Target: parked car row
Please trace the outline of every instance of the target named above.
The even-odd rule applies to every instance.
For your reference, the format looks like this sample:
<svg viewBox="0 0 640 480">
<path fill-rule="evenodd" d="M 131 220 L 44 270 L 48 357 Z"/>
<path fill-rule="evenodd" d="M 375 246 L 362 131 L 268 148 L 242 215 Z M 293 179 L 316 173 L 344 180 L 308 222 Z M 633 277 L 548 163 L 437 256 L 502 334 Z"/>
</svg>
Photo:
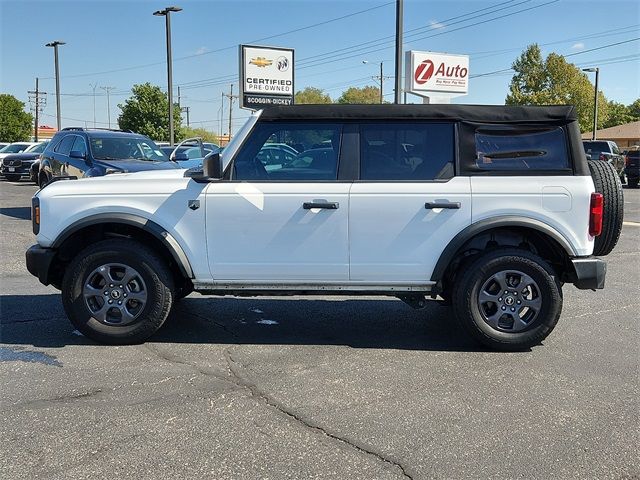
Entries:
<svg viewBox="0 0 640 480">
<path fill-rule="evenodd" d="M 629 187 L 636 188 L 638 187 L 639 168 L 638 163 L 638 151 L 640 147 L 633 147 L 626 151 L 621 151 L 614 141 L 604 140 L 591 140 L 589 141 L 583 140 L 583 146 L 588 159 L 595 160 L 604 161 L 612 165 L 618 174 L 622 183 L 626 182 Z"/>
<path fill-rule="evenodd" d="M 207 154 L 217 153 L 221 150 L 219 146 L 211 143 L 203 143 L 200 138 L 187 139 L 176 146 L 160 146 L 145 136 L 120 130 L 67 127 L 58 132 L 50 141 L 40 142 L 18 142 L 4 145 L 0 151 L 0 175 L 10 181 L 17 181 L 25 177 L 42 187 L 56 178 L 65 177 L 93 177 L 109 174 L 161 169 L 201 168 L 203 159 Z"/>
</svg>

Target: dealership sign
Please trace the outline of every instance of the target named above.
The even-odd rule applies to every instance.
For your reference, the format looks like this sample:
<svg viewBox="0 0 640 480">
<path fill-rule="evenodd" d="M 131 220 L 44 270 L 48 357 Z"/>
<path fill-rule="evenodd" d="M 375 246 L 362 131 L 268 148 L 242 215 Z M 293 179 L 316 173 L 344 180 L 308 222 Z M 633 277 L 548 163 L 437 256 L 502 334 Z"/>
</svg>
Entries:
<svg viewBox="0 0 640 480">
<path fill-rule="evenodd" d="M 465 55 L 457 55 L 429 52 L 408 51 L 406 55 L 406 83 L 405 87 L 407 92 L 422 96 L 429 96 L 430 93 L 445 94 L 456 96 L 467 94 L 468 90 L 469 70 L 469 58 Z"/>
<path fill-rule="evenodd" d="M 292 105 L 294 101 L 294 49 L 245 45 L 240 45 L 240 107 L 255 110 L 271 105 Z"/>
</svg>

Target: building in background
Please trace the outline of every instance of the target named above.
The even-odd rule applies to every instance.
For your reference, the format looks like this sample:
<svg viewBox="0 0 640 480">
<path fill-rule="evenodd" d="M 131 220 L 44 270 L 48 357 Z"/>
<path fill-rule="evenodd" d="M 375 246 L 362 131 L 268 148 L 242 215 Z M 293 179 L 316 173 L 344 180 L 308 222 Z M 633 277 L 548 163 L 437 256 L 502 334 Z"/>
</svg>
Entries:
<svg viewBox="0 0 640 480">
<path fill-rule="evenodd" d="M 599 130 L 595 133 L 598 140 L 608 140 L 615 141 L 619 148 L 624 149 L 636 145 L 640 145 L 640 121 L 633 122 L 608 128 Z M 592 132 L 586 132 L 582 134 L 582 140 L 591 140 L 592 136 Z"/>
</svg>

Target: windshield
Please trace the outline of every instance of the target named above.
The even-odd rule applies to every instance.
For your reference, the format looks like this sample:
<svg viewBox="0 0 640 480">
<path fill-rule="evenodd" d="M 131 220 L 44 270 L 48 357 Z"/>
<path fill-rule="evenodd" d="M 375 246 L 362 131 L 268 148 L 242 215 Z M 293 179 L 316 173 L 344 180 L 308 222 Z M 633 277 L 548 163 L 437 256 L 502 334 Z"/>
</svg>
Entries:
<svg viewBox="0 0 640 480">
<path fill-rule="evenodd" d="M 90 143 L 93 158 L 104 160 L 125 160 L 132 159 L 148 161 L 168 161 L 168 158 L 156 144 L 152 140 L 139 137 L 124 136 L 120 137 L 116 136 L 101 137 L 97 136 L 91 136 Z"/>
<path fill-rule="evenodd" d="M 13 143 L 15 144 L 10 144 L 6 146 L 0 150 L 0 153 L 18 153 L 23 152 L 28 146 L 29 148 L 29 144 L 19 143 Z"/>
<path fill-rule="evenodd" d="M 29 151 L 29 153 L 42 153 L 46 147 L 48 143 L 49 142 L 42 142 Z"/>
</svg>

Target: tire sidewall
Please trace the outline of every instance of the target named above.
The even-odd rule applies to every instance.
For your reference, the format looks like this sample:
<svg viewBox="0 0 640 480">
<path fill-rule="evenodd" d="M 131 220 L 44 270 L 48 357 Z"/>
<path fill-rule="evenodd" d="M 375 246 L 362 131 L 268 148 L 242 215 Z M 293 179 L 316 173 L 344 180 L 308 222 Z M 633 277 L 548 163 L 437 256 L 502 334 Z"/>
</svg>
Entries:
<svg viewBox="0 0 640 480">
<path fill-rule="evenodd" d="M 458 318 L 466 329 L 480 342 L 493 348 L 511 350 L 526 349 L 541 342 L 554 328 L 559 318 L 562 307 L 561 288 L 550 266 L 540 258 L 523 251 L 504 251 L 482 256 L 470 265 L 459 281 L 458 290 L 454 304 Z M 542 299 L 542 307 L 533 323 L 524 330 L 512 333 L 496 330 L 486 323 L 481 313 L 478 301 L 478 294 L 484 283 L 496 273 L 505 270 L 517 270 L 528 275 L 537 283 Z"/>
<path fill-rule="evenodd" d="M 117 249 L 106 244 L 109 242 L 102 242 L 104 248 L 99 244 L 80 253 L 68 268 L 62 286 L 64 308 L 73 325 L 86 336 L 105 343 L 132 343 L 141 341 L 155 332 L 163 324 L 166 317 L 165 305 L 172 302 L 169 280 L 164 272 L 159 272 L 157 263 L 145 248 L 121 248 L 125 242 L 121 241 Z M 120 263 L 135 269 L 143 279 L 147 290 L 147 301 L 143 310 L 133 323 L 125 326 L 107 325 L 95 319 L 86 305 L 83 293 L 83 287 L 89 275 L 97 268 L 108 263 Z"/>
</svg>

